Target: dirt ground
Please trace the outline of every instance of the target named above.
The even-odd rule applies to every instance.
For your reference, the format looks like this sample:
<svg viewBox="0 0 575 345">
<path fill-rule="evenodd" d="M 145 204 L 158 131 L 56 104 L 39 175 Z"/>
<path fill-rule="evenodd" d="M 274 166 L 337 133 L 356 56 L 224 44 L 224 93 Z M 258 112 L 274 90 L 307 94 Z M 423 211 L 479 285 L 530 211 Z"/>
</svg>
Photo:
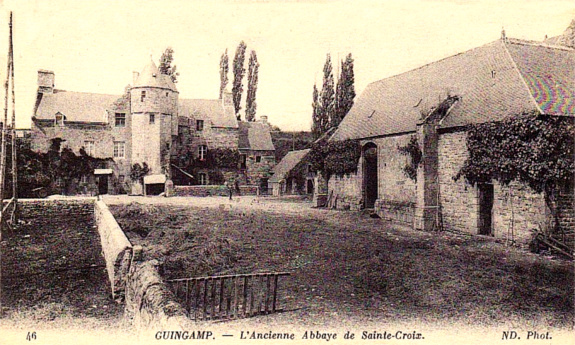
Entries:
<svg viewBox="0 0 575 345">
<path fill-rule="evenodd" d="M 160 260 L 166 279 L 218 274 L 276 271 L 289 271 L 291 275 L 283 286 L 285 306 L 288 312 L 257 318 L 251 323 L 316 325 L 340 327 L 347 324 L 369 324 L 380 321 L 408 324 L 460 324 L 466 327 L 541 327 L 572 330 L 574 320 L 573 294 L 574 288 L 573 262 L 535 255 L 518 248 L 509 247 L 484 237 L 418 232 L 355 212 L 313 209 L 308 202 L 296 198 L 288 199 L 241 197 L 231 201 L 221 197 L 198 198 L 181 198 L 106 196 L 105 200 L 132 242 L 143 246 L 146 257 Z"/>
<path fill-rule="evenodd" d="M 41 226 L 23 220 L 15 230 L 4 229 L 1 245 L 2 257 L 2 301 L 4 316 L 0 321 L 0 328 L 60 328 L 86 326 L 109 328 L 117 325 L 121 318 L 123 307 L 112 299 L 104 260 L 101 254 L 101 248 L 99 235 L 90 217 L 63 217 L 59 219 L 47 219 Z"/>
</svg>

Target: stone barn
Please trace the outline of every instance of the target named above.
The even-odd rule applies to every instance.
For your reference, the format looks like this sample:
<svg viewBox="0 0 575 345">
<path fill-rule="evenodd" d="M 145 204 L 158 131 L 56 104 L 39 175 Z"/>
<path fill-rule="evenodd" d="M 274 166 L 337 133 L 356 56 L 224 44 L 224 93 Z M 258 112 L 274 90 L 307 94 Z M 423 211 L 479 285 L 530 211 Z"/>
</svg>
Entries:
<svg viewBox="0 0 575 345">
<path fill-rule="evenodd" d="M 426 231 L 441 229 L 449 231 L 488 235 L 526 243 L 531 236 L 531 229 L 536 229 L 546 221 L 545 197 L 516 182 L 507 187 L 492 183 L 471 185 L 462 178 L 454 179 L 468 156 L 466 141 L 468 125 L 498 121 L 525 113 L 534 112 L 543 116 L 575 116 L 575 50 L 569 47 L 507 38 L 503 32 L 501 39 L 496 41 L 395 76 L 371 83 L 359 97 L 330 140 L 358 139 L 361 145 L 362 152 L 356 173 L 342 177 L 332 176 L 328 181 L 328 193 L 338 200 L 338 209 L 359 203 L 368 209 L 372 208 L 381 217 Z M 399 152 L 399 147 L 405 147 L 416 138 L 423 157 L 416 173 L 417 178 L 409 178 L 404 169 L 409 157 Z M 564 190 L 561 199 L 560 215 L 563 228 L 573 236 L 573 193 L 572 186 Z"/>
</svg>

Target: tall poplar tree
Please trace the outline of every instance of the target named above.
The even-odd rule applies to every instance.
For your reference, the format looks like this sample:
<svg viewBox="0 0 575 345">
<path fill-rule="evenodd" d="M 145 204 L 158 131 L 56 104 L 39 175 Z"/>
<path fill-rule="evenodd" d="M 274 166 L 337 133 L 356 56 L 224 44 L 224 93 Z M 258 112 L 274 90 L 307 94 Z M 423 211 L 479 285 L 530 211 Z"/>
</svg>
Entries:
<svg viewBox="0 0 575 345">
<path fill-rule="evenodd" d="M 161 74 L 168 75 L 171 79 L 173 83 L 177 83 L 177 78 L 179 74 L 176 70 L 176 65 L 172 66 L 174 50 L 170 47 L 167 47 L 162 55 L 160 59 L 160 63 L 158 68 Z"/>
<path fill-rule="evenodd" d="M 229 64 L 228 54 L 226 49 L 224 53 L 222 55 L 220 61 L 220 89 L 219 98 L 221 99 L 225 90 L 226 87 L 229 80 L 228 78 Z"/>
<path fill-rule="evenodd" d="M 255 121 L 255 117 L 257 105 L 256 100 L 256 93 L 257 89 L 258 77 L 259 64 L 257 60 L 256 52 L 252 49 L 250 56 L 248 66 L 248 82 L 246 98 L 246 111 L 245 115 L 246 121 Z"/>
<path fill-rule="evenodd" d="M 319 92 L 315 83 L 313 87 L 312 106 L 312 135 L 314 140 L 320 137 L 322 133 L 321 126 L 321 109 L 319 101 Z"/>
<path fill-rule="evenodd" d="M 341 62 L 341 69 L 340 76 L 337 82 L 335 100 L 335 114 L 330 123 L 331 127 L 337 127 L 349 111 L 353 105 L 355 96 L 353 62 L 354 62 L 351 53 L 347 55 L 346 59 Z"/>
<path fill-rule="evenodd" d="M 232 90 L 232 94 L 234 106 L 235 111 L 237 119 L 240 120 L 240 116 L 239 112 L 241 108 L 241 99 L 243 88 L 242 80 L 244 76 L 245 72 L 244 64 L 245 58 L 245 52 L 247 47 L 244 41 L 241 41 L 236 50 L 236 51 L 233 63 L 233 73 L 234 77 Z"/>
<path fill-rule="evenodd" d="M 323 80 L 323 84 L 319 99 L 321 111 L 320 122 L 320 129 L 322 134 L 329 129 L 333 119 L 335 115 L 335 99 L 334 82 L 333 71 L 330 54 L 327 54 L 326 60 L 323 71 L 324 73 Z"/>
</svg>

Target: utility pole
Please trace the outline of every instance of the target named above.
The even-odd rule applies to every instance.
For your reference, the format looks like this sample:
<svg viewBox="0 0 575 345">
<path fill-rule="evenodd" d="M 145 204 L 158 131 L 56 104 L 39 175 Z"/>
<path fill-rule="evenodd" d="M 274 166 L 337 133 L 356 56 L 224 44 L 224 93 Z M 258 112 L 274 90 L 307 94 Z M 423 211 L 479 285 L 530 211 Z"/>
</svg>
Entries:
<svg viewBox="0 0 575 345">
<path fill-rule="evenodd" d="M 4 118 L 2 124 L 1 144 L 0 148 L 1 152 L 0 157 L 0 242 L 1 244 L 4 221 L 5 206 L 4 208 L 4 189 L 6 161 L 7 124 L 8 120 L 8 91 L 10 84 L 10 80 L 12 80 L 12 107 L 15 103 L 14 96 L 14 83 L 13 60 L 13 49 L 12 38 L 13 34 L 12 29 L 12 12 L 10 12 L 9 29 L 9 43 L 6 78 L 5 85 Z M 1 245 L 0 247 L 0 319 L 3 315 L 2 294 L 2 258 Z M 13 107 L 13 123 L 14 125 L 15 111 Z M 16 158 L 13 155 L 13 160 Z"/>
</svg>

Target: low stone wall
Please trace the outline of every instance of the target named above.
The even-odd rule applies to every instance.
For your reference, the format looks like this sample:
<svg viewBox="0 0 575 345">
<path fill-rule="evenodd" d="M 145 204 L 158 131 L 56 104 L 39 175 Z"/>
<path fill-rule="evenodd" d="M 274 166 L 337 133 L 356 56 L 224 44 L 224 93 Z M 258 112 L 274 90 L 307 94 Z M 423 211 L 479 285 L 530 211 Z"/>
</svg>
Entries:
<svg viewBox="0 0 575 345">
<path fill-rule="evenodd" d="M 158 271 L 158 262 L 154 260 L 142 262 L 138 260 L 141 256 L 141 247 L 137 246 L 134 249 L 134 254 L 130 269 L 126 281 L 126 294 L 125 317 L 128 321 L 139 330 L 143 331 L 152 329 L 157 330 L 165 329 L 176 330 L 184 329 L 188 321 L 185 310 L 175 299 L 173 294 L 163 281 Z"/>
<path fill-rule="evenodd" d="M 101 239 L 102 251 L 106 264 L 109 280 L 111 284 L 112 294 L 113 298 L 118 299 L 124 294 L 126 277 L 127 276 L 132 255 L 132 246 L 130 242 L 103 201 L 96 201 L 94 208 L 94 217 L 96 222 L 96 226 Z"/>
<path fill-rule="evenodd" d="M 174 196 L 198 196 L 202 197 L 209 196 L 228 196 L 229 194 L 228 188 L 224 185 L 197 185 L 193 186 L 174 186 Z M 240 195 L 259 195 L 259 186 L 251 185 L 244 185 L 240 187 Z M 236 196 L 238 193 L 234 190 L 232 195 Z"/>
<path fill-rule="evenodd" d="M 415 211 L 415 202 L 394 202 L 396 201 L 378 199 L 375 203 L 375 211 L 377 215 L 383 219 L 397 223 L 406 225 L 413 226 Z"/>
<path fill-rule="evenodd" d="M 41 227 L 46 223 L 46 219 L 50 219 L 50 224 L 62 223 L 79 222 L 86 225 L 86 227 L 92 226 L 94 221 L 93 213 L 95 200 L 94 198 L 75 198 L 73 199 L 19 199 L 18 205 L 20 217 L 20 220 L 26 222 L 27 225 Z"/>
</svg>

